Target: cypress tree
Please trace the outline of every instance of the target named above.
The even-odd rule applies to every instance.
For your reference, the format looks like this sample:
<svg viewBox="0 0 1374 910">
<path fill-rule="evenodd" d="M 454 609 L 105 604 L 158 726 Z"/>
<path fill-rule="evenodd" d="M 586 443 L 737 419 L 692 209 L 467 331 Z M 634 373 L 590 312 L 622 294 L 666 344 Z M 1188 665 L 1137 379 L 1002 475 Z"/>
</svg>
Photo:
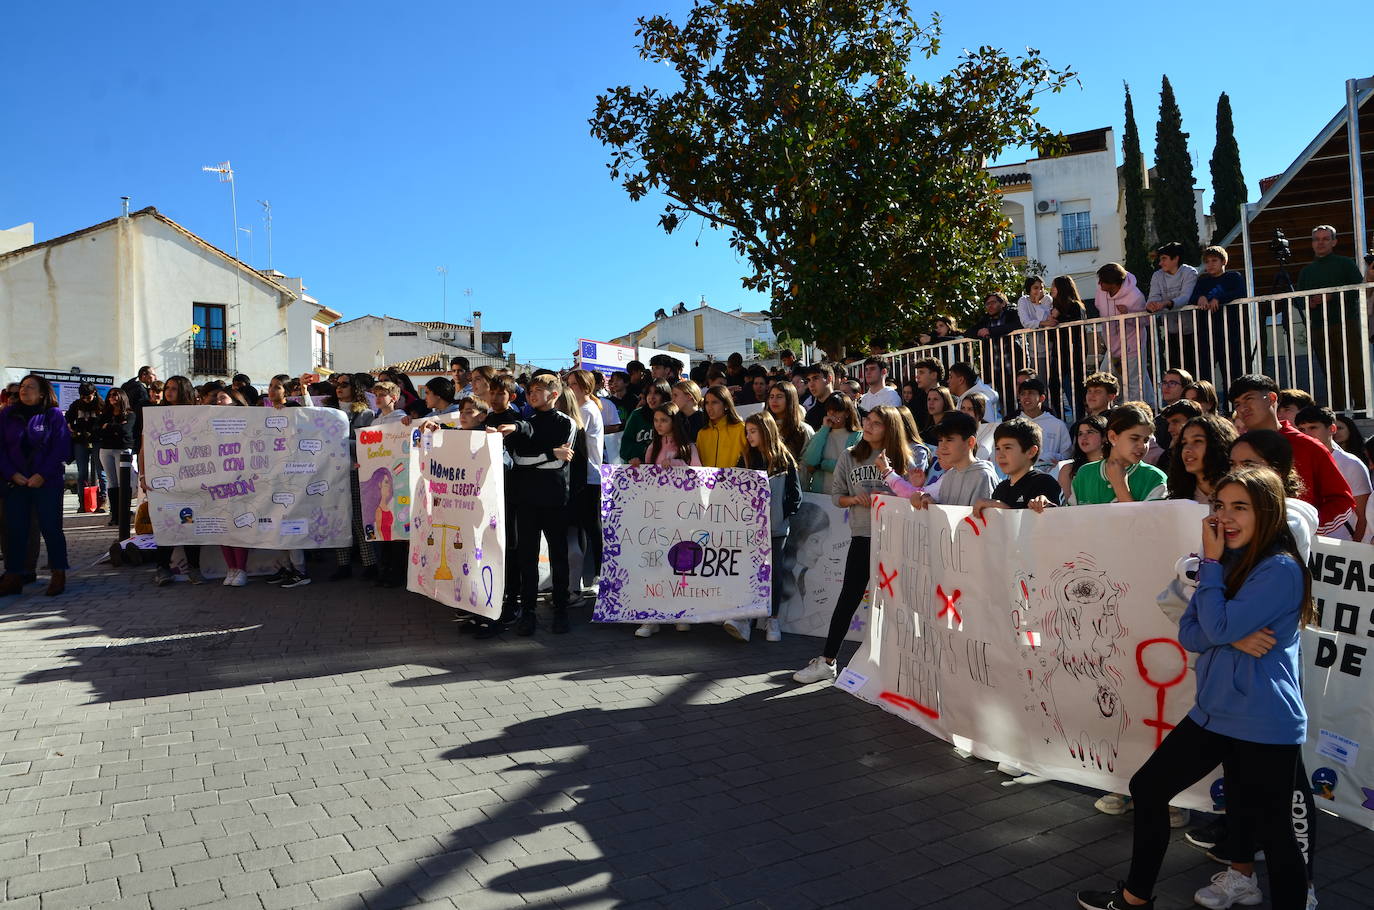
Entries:
<svg viewBox="0 0 1374 910">
<path fill-rule="evenodd" d="M 1123 266 L 1141 281 L 1147 281 L 1152 270 L 1148 253 L 1143 180 L 1144 164 L 1129 85 L 1125 86 L 1125 124 L 1123 138 L 1123 176 L 1125 203 L 1125 259 Z"/>
<path fill-rule="evenodd" d="M 1163 76 L 1157 129 L 1155 158 L 1157 182 L 1154 188 L 1154 223 L 1159 244 L 1178 241 L 1186 248 L 1182 260 L 1196 265 L 1199 261 L 1199 232 L 1196 217 L 1193 170 L 1187 143 L 1188 134 L 1183 131 L 1181 114 L 1168 78 Z"/>
<path fill-rule="evenodd" d="M 1231 106 L 1228 95 L 1222 92 L 1217 103 L 1216 126 L 1216 144 L 1210 163 L 1213 193 L 1212 212 L 1217 226 L 1211 243 L 1218 243 L 1239 221 L 1239 206 L 1247 201 L 1247 196 L 1238 146 L 1235 136 Z"/>
</svg>

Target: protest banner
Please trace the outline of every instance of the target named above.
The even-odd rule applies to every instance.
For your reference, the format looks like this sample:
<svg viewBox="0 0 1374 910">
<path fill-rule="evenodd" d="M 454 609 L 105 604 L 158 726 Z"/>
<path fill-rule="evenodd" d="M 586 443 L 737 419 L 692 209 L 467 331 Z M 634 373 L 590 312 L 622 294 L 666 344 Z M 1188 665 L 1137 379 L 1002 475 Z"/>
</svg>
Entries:
<svg viewBox="0 0 1374 910">
<path fill-rule="evenodd" d="M 411 443 L 409 476 L 411 505 L 410 555 L 407 576 L 407 588 L 444 604 L 490 618 L 498 618 L 504 599 L 506 538 L 502 438 L 499 434 L 454 429 L 423 433 Z"/>
<path fill-rule="evenodd" d="M 825 637 L 842 583 L 845 563 L 850 543 L 849 510 L 835 507 L 829 495 L 804 493 L 799 511 L 790 519 L 790 532 L 782 554 L 782 565 L 776 567 L 775 578 L 783 591 L 779 614 L 781 628 L 786 633 Z M 850 625 L 846 640 L 862 641 L 871 615 L 870 598 L 866 595 Z"/>
<path fill-rule="evenodd" d="M 1197 547 L 1204 507 L 1187 501 L 1051 509 L 1045 512 L 990 510 L 980 522 L 965 508 L 914 509 L 905 500 L 883 496 L 875 507 L 872 561 L 873 615 L 865 642 L 835 684 L 985 759 L 1011 762 L 1030 772 L 1106 791 L 1127 792 L 1129 777 L 1193 705 L 1192 662 L 1176 640 L 1178 608 L 1160 597 L 1176 579 L 1176 560 Z M 1209 788 L 1219 771 L 1182 796 L 1175 804 L 1210 810 Z"/>
<path fill-rule="evenodd" d="M 711 622 L 767 616 L 770 611 L 772 577 L 768 481 L 762 472 L 735 469 L 602 465 L 603 564 L 594 620 L 601 622 Z"/>
<path fill-rule="evenodd" d="M 1303 632 L 1304 675 L 1303 681 L 1309 732 L 1304 758 L 1318 807 L 1374 829 L 1374 665 L 1368 654 L 1374 634 L 1374 546 L 1317 537 L 1312 551 L 1313 595 L 1320 616 L 1317 623 Z"/>
<path fill-rule="evenodd" d="M 364 536 L 369 541 L 401 541 L 409 539 L 411 504 L 410 473 L 410 453 L 413 442 L 418 433 L 413 427 L 396 422 L 364 428 L 357 431 L 355 457 L 358 464 L 358 493 Z M 456 413 L 433 417 L 444 424 L 456 426 L 459 418 Z"/>
<path fill-rule="evenodd" d="M 295 408 L 267 411 L 256 408 L 180 406 L 147 408 L 144 415 L 143 463 L 154 531 L 158 545 L 213 544 L 269 549 L 345 547 L 352 545 L 350 470 L 351 460 L 347 415 L 335 409 Z"/>
<path fill-rule="evenodd" d="M 636 348 L 579 338 L 577 362 L 580 369 L 607 374 L 625 371 L 627 365 L 636 358 Z"/>
</svg>

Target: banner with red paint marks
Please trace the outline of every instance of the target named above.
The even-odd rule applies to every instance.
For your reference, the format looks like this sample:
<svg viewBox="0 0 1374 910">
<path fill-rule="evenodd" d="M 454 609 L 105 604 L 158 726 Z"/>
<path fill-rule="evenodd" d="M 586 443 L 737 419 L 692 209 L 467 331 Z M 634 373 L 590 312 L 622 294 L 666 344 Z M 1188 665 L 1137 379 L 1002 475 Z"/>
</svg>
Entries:
<svg viewBox="0 0 1374 910">
<path fill-rule="evenodd" d="M 881 497 L 875 509 L 871 572 L 873 605 L 867 638 L 836 684 L 981 758 L 1010 762 L 1030 772 L 1106 791 L 1126 792 L 1129 778 L 1194 703 L 1192 663 L 1175 638 L 1182 605 L 1174 592 L 1178 559 L 1197 548 L 1204 507 L 1185 501 L 1051 509 L 1044 512 L 990 510 L 978 521 L 968 508 L 938 507 L 918 511 L 902 498 Z M 1211 810 L 1208 779 L 1176 803 Z"/>
</svg>

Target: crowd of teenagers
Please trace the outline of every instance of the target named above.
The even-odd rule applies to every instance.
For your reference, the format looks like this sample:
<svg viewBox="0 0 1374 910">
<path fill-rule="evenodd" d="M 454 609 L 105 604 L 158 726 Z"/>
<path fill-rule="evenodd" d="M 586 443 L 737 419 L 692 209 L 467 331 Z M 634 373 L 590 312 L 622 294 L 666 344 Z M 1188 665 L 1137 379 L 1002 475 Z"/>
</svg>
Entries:
<svg viewBox="0 0 1374 910">
<path fill-rule="evenodd" d="M 551 569 L 552 633 L 568 632 L 570 605 L 594 595 L 600 564 L 600 473 L 609 434 L 617 434 L 622 464 L 754 469 L 769 477 L 774 556 L 781 552 L 804 491 L 827 494 L 849 513 L 850 547 L 823 652 L 793 675 L 799 684 L 834 681 L 842 642 L 869 585 L 873 500 L 879 493 L 907 498 L 917 510 L 934 504 L 1034 510 L 1174 498 L 1208 504 L 1195 583 L 1180 623 L 1180 643 L 1198 654 L 1196 706 L 1132 779 L 1129 794 L 1106 794 L 1096 806 L 1110 815 L 1134 812 L 1135 842 L 1129 874 L 1115 891 L 1079 893 L 1083 908 L 1148 907 L 1169 837 L 1189 816 L 1168 803 L 1220 763 L 1225 769 L 1227 815 L 1188 834 L 1228 867 L 1195 896 L 1206 907 L 1256 903 L 1260 894 L 1252 865 L 1260 850 L 1267 859 L 1274 907 L 1312 906 L 1310 832 L 1301 851 L 1290 818 L 1296 792 L 1311 796 L 1298 753 L 1307 728 L 1299 680 L 1299 631 L 1312 612 L 1306 557 L 1314 534 L 1357 540 L 1369 539 L 1370 451 L 1354 422 L 1259 374 L 1242 375 L 1224 391 L 1231 413 L 1221 414 L 1218 390 L 1179 367 L 1164 372 L 1159 413 L 1144 401 L 1120 401 L 1116 376 L 1095 372 L 1073 396 L 1083 408 L 1070 425 L 1050 411 L 1047 383 L 1030 368 L 1017 375 L 1014 407 L 983 381 L 973 364 L 918 360 L 913 377 L 894 379 L 880 356 L 862 361 L 856 380 L 830 364 L 801 365 L 785 354 L 782 368 L 745 367 L 742 357 L 695 366 L 685 378 L 681 361 L 662 355 L 609 376 L 577 369 L 520 376 L 454 359 L 451 373 L 415 386 L 404 372 L 338 373 L 323 380 L 275 375 L 261 394 L 246 375 L 197 387 L 181 375 L 160 383 L 150 367 L 100 401 L 88 387 L 63 415 L 48 380 L 32 374 L 8 391 L 0 413 L 0 468 L 4 475 L 5 572 L 0 594 L 14 594 L 35 578 L 38 536 L 47 542 L 52 595 L 62 593 L 67 562 L 61 515 L 66 465 L 75 461 L 79 487 L 107 481 L 94 507 L 127 512 L 140 486 L 139 445 L 148 408 L 195 405 L 286 408 L 312 404 L 344 411 L 353 430 L 397 421 L 426 431 L 456 422 L 456 429 L 503 436 L 508 542 L 506 597 L 499 619 L 468 618 L 465 626 L 478 637 L 536 633 L 541 540 Z M 405 586 L 406 543 L 377 541 L 380 516 L 364 515 L 354 496 L 354 546 L 336 550 L 332 580 L 351 577 L 355 559 L 380 587 Z M 281 552 L 267 583 L 290 588 L 311 583 L 303 550 Z M 247 550 L 221 546 L 229 587 L 247 584 Z M 775 585 L 771 615 L 757 622 L 769 641 L 779 640 L 780 585 Z M 171 582 L 173 547 L 157 547 L 155 584 Z M 199 546 L 184 547 L 188 581 L 202 585 Z M 117 463 L 127 453 L 136 463 L 127 485 L 119 486 Z M 753 623 L 725 622 L 727 634 L 748 641 Z M 579 551 L 580 577 L 571 579 L 571 553 Z M 633 634 L 648 639 L 658 627 L 645 623 Z"/>
</svg>

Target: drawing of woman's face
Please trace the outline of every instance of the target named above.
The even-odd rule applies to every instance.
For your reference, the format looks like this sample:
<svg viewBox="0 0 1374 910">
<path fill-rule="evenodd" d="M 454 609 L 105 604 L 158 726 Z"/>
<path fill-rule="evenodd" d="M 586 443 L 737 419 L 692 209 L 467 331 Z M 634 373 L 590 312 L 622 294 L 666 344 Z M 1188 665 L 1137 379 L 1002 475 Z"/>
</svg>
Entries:
<svg viewBox="0 0 1374 910">
<path fill-rule="evenodd" d="M 818 564 L 824 556 L 823 548 L 825 537 L 825 530 L 820 530 L 801 540 L 796 551 L 796 561 L 799 568 L 811 568 Z"/>
<path fill-rule="evenodd" d="M 394 493 L 394 481 L 390 473 L 385 473 L 382 478 L 379 487 L 380 502 L 383 504 L 389 503 L 393 497 Z"/>
</svg>

